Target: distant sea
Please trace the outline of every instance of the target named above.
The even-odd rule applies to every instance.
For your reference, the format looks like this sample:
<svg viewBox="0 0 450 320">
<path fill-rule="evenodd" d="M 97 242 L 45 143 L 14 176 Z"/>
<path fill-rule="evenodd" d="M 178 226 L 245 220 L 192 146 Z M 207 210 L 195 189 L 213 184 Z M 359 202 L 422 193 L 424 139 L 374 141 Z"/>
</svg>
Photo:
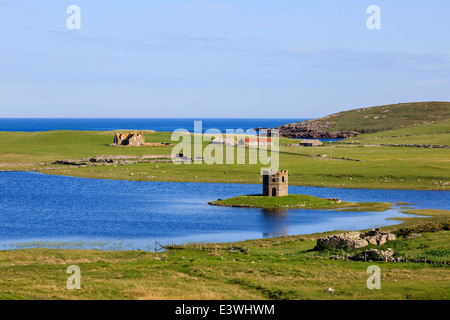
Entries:
<svg viewBox="0 0 450 320">
<path fill-rule="evenodd" d="M 79 118 L 72 118 L 68 119 L 60 118 L 30 118 L 26 119 L 20 118 L 0 118 L 0 131 L 30 132 L 58 130 L 72 130 L 103 131 L 126 130 L 130 129 L 137 130 L 172 131 L 179 129 L 185 129 L 190 132 L 194 132 L 194 121 L 202 121 L 202 131 L 214 128 L 219 130 L 224 133 L 229 129 L 241 129 L 246 130 L 261 127 L 274 128 L 285 124 L 302 121 L 307 119 L 292 118 L 282 119 L 239 119 L 209 118 L 205 119 L 197 118 L 135 118 L 137 119 L 126 118 L 122 119 L 118 118 L 111 119 L 101 118 L 91 118 L 87 119 Z"/>
</svg>

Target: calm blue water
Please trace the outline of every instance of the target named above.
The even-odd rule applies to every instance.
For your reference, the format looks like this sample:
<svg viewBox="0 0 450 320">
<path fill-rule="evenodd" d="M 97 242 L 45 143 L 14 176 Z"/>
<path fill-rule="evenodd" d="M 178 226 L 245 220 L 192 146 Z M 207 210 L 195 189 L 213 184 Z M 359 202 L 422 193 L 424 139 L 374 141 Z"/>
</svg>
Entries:
<svg viewBox="0 0 450 320">
<path fill-rule="evenodd" d="M 134 249 L 152 250 L 155 240 L 162 243 L 205 242 L 229 242 L 273 236 L 279 234 L 303 234 L 336 230 L 354 230 L 370 228 L 399 223 L 387 218 L 403 216 L 398 207 L 385 212 L 336 212 L 328 210 L 289 210 L 277 213 L 256 209 L 218 207 L 207 205 L 208 201 L 245 194 L 261 193 L 261 185 L 194 183 L 140 182 L 88 179 L 24 172 L 0 172 L 0 245 L 2 249 L 13 249 L 19 241 L 19 247 L 26 247 L 34 241 L 40 241 L 41 246 L 54 246 L 65 241 L 64 247 L 74 247 L 77 241 L 83 248 L 118 249 Z M 402 201 L 416 204 L 416 208 L 450 209 L 449 192 L 425 191 L 341 189 L 290 186 L 288 192 L 314 195 L 320 197 L 335 197 L 347 201 L 380 201 L 393 202 Z"/>
<path fill-rule="evenodd" d="M 306 119 L 205 119 L 176 119 L 172 118 L 162 119 L 35 119 L 10 119 L 0 118 L 0 131 L 32 132 L 37 131 L 64 130 L 111 131 L 121 129 L 151 130 L 160 131 L 173 131 L 177 129 L 186 129 L 190 132 L 194 132 L 194 121 L 202 121 L 203 132 L 208 129 L 213 128 L 225 133 L 226 129 L 241 129 L 245 130 L 260 127 L 274 128 L 289 123 L 302 121 Z"/>
</svg>

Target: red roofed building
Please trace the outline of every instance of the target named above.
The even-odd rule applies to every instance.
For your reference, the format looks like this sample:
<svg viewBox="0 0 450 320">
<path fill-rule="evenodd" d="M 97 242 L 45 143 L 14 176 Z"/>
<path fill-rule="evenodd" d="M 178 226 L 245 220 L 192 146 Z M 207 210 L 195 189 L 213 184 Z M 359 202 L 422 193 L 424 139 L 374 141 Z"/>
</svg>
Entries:
<svg viewBox="0 0 450 320">
<path fill-rule="evenodd" d="M 239 145 L 256 146 L 273 146 L 273 142 L 271 138 L 245 138 L 247 139 L 242 139 L 239 141 Z"/>
</svg>

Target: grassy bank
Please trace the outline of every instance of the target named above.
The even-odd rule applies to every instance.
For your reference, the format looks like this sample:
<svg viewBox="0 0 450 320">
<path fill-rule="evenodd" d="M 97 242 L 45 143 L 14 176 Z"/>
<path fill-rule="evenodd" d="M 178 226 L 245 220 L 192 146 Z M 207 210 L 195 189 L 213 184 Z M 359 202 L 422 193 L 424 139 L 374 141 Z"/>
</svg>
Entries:
<svg viewBox="0 0 450 320">
<path fill-rule="evenodd" d="M 390 208 L 392 204 L 386 203 L 361 203 L 343 202 L 337 199 L 324 199 L 308 195 L 291 194 L 281 197 L 266 197 L 262 195 L 250 195 L 240 196 L 222 200 L 212 201 L 208 204 L 220 206 L 241 207 L 247 207 L 269 209 L 289 208 L 302 209 L 334 209 L 342 211 L 384 211 Z"/>
<path fill-rule="evenodd" d="M 449 120 L 450 110 L 450 102 L 431 102 L 422 102 L 402 103 L 390 105 L 377 106 L 368 108 L 363 108 L 340 112 L 331 116 L 318 119 L 316 121 L 331 121 L 335 125 L 329 130 L 338 130 L 342 129 L 355 130 L 361 132 L 375 132 L 385 130 L 389 130 L 404 127 L 408 127 L 435 122 L 445 121 Z"/>
<path fill-rule="evenodd" d="M 391 145 L 396 144 L 425 145 L 443 145 L 447 146 L 450 145 L 450 120 L 445 120 L 446 121 L 428 123 L 389 130 L 384 130 L 369 134 L 362 134 L 345 141 L 362 145 L 369 144 Z"/>
<path fill-rule="evenodd" d="M 410 216 L 404 224 L 381 229 L 397 232 L 402 231 L 395 241 L 389 241 L 379 249 L 393 248 L 398 255 L 408 258 L 408 262 L 400 263 L 371 262 L 331 259 L 333 255 L 351 254 L 353 251 L 313 251 L 317 238 L 325 234 L 303 235 L 245 241 L 236 243 L 198 244 L 170 247 L 163 253 L 136 251 L 106 252 L 87 250 L 32 249 L 12 251 L 0 251 L 0 299 L 305 299 L 450 299 L 450 293 L 450 231 L 435 226 L 450 219 L 450 212 L 443 210 L 420 210 L 409 213 L 428 215 L 428 217 Z M 376 264 L 381 268 L 381 290 L 369 290 L 366 286 L 368 266 Z M 66 282 L 69 276 L 66 272 L 69 265 L 78 265 L 81 271 L 81 290 L 67 290 Z M 408 238 L 402 235 L 419 232 L 420 237 Z M 329 287 L 335 289 L 333 293 L 326 292 Z"/>
</svg>

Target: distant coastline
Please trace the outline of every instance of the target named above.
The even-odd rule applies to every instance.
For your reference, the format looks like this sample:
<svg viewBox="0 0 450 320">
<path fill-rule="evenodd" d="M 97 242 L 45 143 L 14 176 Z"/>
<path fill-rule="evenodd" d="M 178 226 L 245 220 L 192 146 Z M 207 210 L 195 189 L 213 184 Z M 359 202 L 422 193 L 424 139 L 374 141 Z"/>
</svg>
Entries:
<svg viewBox="0 0 450 320">
<path fill-rule="evenodd" d="M 120 129 L 125 129 L 152 130 L 160 132 L 167 131 L 171 132 L 180 128 L 188 130 L 190 132 L 194 132 L 194 121 L 203 121 L 202 125 L 203 131 L 213 128 L 225 133 L 226 129 L 240 129 L 247 130 L 262 127 L 274 128 L 289 123 L 305 120 L 297 118 L 276 119 L 222 118 L 122 118 L 40 118 L 0 118 L 0 131 L 23 132 L 51 131 L 56 130 L 105 131 L 112 131 Z"/>
</svg>

